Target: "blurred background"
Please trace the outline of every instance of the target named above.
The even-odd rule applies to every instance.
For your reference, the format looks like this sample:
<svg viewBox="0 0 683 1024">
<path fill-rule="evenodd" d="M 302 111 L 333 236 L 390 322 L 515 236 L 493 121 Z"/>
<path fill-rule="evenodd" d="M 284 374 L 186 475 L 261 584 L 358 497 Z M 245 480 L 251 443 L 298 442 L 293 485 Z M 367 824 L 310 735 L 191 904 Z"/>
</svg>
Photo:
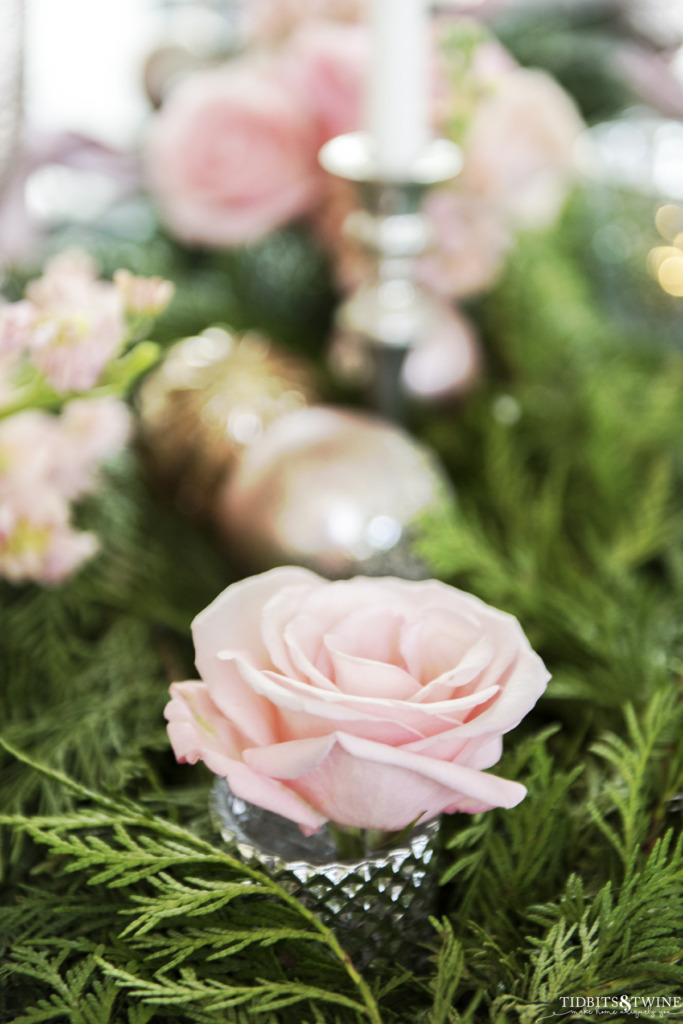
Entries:
<svg viewBox="0 0 683 1024">
<path fill-rule="evenodd" d="M 218 62 L 240 49 L 252 9 L 280 3 L 282 8 L 297 7 L 295 0 L 121 0 L 115 3 L 67 0 L 0 0 L 0 269 L 5 279 L 18 271 L 32 273 L 43 259 L 45 240 L 66 227 L 96 225 L 137 244 L 158 233 L 153 204 L 139 202 L 131 215 L 130 197 L 146 195 L 139 159 L 148 122 L 172 83 L 188 71 Z M 578 154 L 583 174 L 597 185 L 591 196 L 603 215 L 615 204 L 614 187 L 635 195 L 654 197 L 655 205 L 683 198 L 683 0 L 439 0 L 434 9 L 470 15 L 487 23 L 520 64 L 547 69 L 573 97 L 590 131 Z M 605 278 L 629 255 L 625 226 L 610 220 L 596 225 L 595 248 Z M 668 243 L 680 233 L 675 210 L 663 238 Z M 675 294 L 683 288 L 683 260 L 680 277 L 672 285 Z M 625 208 L 619 195 L 620 217 Z"/>
</svg>

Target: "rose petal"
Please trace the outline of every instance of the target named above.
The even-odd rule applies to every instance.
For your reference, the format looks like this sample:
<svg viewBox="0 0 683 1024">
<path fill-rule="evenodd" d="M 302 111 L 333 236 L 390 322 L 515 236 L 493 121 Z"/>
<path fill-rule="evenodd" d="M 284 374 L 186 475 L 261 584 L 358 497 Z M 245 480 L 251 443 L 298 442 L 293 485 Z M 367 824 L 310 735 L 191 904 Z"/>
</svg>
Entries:
<svg viewBox="0 0 683 1024">
<path fill-rule="evenodd" d="M 453 691 L 463 689 L 478 679 L 494 658 L 494 647 L 493 642 L 489 636 L 483 636 L 466 651 L 457 666 L 434 678 L 420 689 L 412 699 L 413 703 L 430 703 L 444 700 L 453 694 Z"/>
<path fill-rule="evenodd" d="M 261 612 L 272 598 L 280 595 L 284 588 L 317 583 L 321 578 L 304 568 L 294 567 L 280 567 L 259 575 L 245 579 L 233 584 L 225 590 L 193 620 L 192 630 L 196 653 L 196 662 L 200 675 L 206 680 L 208 674 L 215 670 L 214 656 L 220 651 L 230 650 L 238 653 L 261 668 L 272 667 L 271 657 L 262 634 Z"/>
<path fill-rule="evenodd" d="M 403 745 L 424 738 L 420 732 L 388 717 L 383 718 L 372 716 L 352 720 L 346 719 L 343 723 L 344 730 L 350 734 L 389 744 L 393 746 Z M 321 717 L 302 708 L 295 711 L 279 708 L 281 735 L 294 739 L 302 739 L 329 735 L 331 727 L 330 719 Z"/>
<path fill-rule="evenodd" d="M 309 615 L 298 615 L 296 619 L 288 624 L 284 631 L 284 639 L 294 670 L 286 675 L 299 676 L 323 689 L 336 690 L 336 685 L 332 677 L 332 667 L 327 650 L 322 643 L 325 628 L 320 621 Z"/>
<path fill-rule="evenodd" d="M 505 733 L 516 727 L 525 715 L 531 710 L 545 690 L 550 674 L 539 656 L 529 648 L 520 654 L 517 661 L 505 676 L 501 680 L 501 689 L 499 699 L 479 715 L 473 715 L 463 724 L 461 732 L 462 738 L 498 732 Z"/>
<path fill-rule="evenodd" d="M 482 633 L 486 633 L 487 623 L 469 619 L 448 609 L 440 607 L 426 607 L 416 621 L 407 624 L 402 632 L 400 646 L 408 671 L 424 686 L 452 670 L 454 666 L 461 668 L 473 649 L 477 649 L 483 640 Z M 477 664 L 482 660 L 483 650 L 479 650 L 474 660 Z"/>
<path fill-rule="evenodd" d="M 234 660 L 242 679 L 258 694 L 264 696 L 276 706 L 296 710 L 300 708 L 333 721 L 369 720 L 373 717 L 390 719 L 426 735 L 448 728 L 460 721 L 474 709 L 485 704 L 496 696 L 498 688 L 493 686 L 476 693 L 423 706 L 389 698 L 363 696 L 313 688 L 306 683 L 270 672 L 259 672 L 238 656 L 220 654 L 221 659 Z"/>
<path fill-rule="evenodd" d="M 224 774 L 234 795 L 259 807 L 295 821 L 307 835 L 316 832 L 327 819 L 291 788 L 256 772 L 244 763 L 234 762 Z"/>
<path fill-rule="evenodd" d="M 476 807 L 482 809 L 496 806 L 513 807 L 522 799 L 526 792 L 524 786 L 470 768 L 438 761 L 337 732 L 335 745 L 326 759 L 307 774 L 289 783 L 290 787 L 303 796 L 313 806 L 319 808 L 333 820 L 354 827 L 399 830 L 416 820 L 428 821 L 447 807 Z"/>
<path fill-rule="evenodd" d="M 394 665 L 352 655 L 336 649 L 333 638 L 325 637 L 325 643 L 330 652 L 336 686 L 346 694 L 352 696 L 390 699 L 394 701 L 403 701 L 414 697 L 420 689 L 419 684 L 404 670 Z"/>
<path fill-rule="evenodd" d="M 337 739 L 340 745 L 347 753 L 356 758 L 366 758 L 376 764 L 404 768 L 471 798 L 482 801 L 491 806 L 514 807 L 524 796 L 527 790 L 521 784 L 482 772 L 462 765 L 445 762 L 411 753 L 400 748 L 393 748 L 337 732 Z"/>
<path fill-rule="evenodd" d="M 277 714 L 272 704 L 257 694 L 244 680 L 237 669 L 232 655 L 227 656 L 220 652 L 216 658 L 216 667 L 207 677 L 207 688 L 215 704 L 220 710 L 240 731 L 248 744 L 267 744 L 273 742 L 276 737 L 277 723 Z"/>
<path fill-rule="evenodd" d="M 404 744 L 402 749 L 415 753 L 450 762 L 457 760 L 460 764 L 479 769 L 492 767 L 502 756 L 502 736 L 489 736 L 463 737 L 462 726 L 458 725 L 450 730 Z"/>
<path fill-rule="evenodd" d="M 288 741 L 270 746 L 244 750 L 244 762 L 256 771 L 264 775 L 281 780 L 295 779 L 317 767 L 328 755 L 336 741 L 334 733 L 317 738 Z"/>
<path fill-rule="evenodd" d="M 335 649 L 357 657 L 393 665 L 405 667 L 405 660 L 400 648 L 400 641 L 404 618 L 393 609 L 385 606 L 358 609 L 335 624 L 334 628 L 326 631 L 326 636 L 333 639 Z"/>
<path fill-rule="evenodd" d="M 261 629 L 264 642 L 274 668 L 286 675 L 293 676 L 300 674 L 307 678 L 314 677 L 316 682 L 325 688 L 329 688 L 333 685 L 323 672 L 316 669 L 315 661 L 319 651 L 322 632 L 315 617 L 301 613 L 300 606 L 305 597 L 315 588 L 319 587 L 324 581 L 310 572 L 308 581 L 287 586 L 268 600 L 263 609 Z"/>
<path fill-rule="evenodd" d="M 239 757 L 240 745 L 238 734 L 230 722 L 225 719 L 211 699 L 205 684 L 198 682 L 177 682 L 170 687 L 171 700 L 163 711 L 168 723 L 167 728 L 174 752 L 179 760 L 194 763 L 211 752 L 220 756 Z"/>
<path fill-rule="evenodd" d="M 172 697 L 164 712 L 168 722 L 167 729 L 174 752 L 179 761 L 194 763 L 201 759 L 214 774 L 227 778 L 231 789 L 236 796 L 296 821 L 308 834 L 317 830 L 325 819 L 292 791 L 270 778 L 261 776 L 241 761 L 241 747 L 238 734 L 220 712 L 211 699 L 204 684 L 197 682 L 173 683 L 170 688 Z"/>
</svg>

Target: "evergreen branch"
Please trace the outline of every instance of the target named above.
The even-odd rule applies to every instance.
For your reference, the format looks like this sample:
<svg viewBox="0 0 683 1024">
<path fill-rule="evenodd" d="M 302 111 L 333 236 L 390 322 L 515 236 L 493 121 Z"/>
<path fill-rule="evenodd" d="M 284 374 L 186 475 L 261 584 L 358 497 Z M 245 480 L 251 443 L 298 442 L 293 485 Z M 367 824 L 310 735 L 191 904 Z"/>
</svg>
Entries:
<svg viewBox="0 0 683 1024">
<path fill-rule="evenodd" d="M 429 1024 L 460 1024 L 461 1018 L 453 1008 L 453 1001 L 463 973 L 465 961 L 462 946 L 455 937 L 450 923 L 445 919 L 440 922 L 433 920 L 434 926 L 441 935 L 442 943 L 437 960 L 437 972 L 433 982 L 433 1005 L 428 1018 Z"/>
<path fill-rule="evenodd" d="M 371 1019 L 368 1006 L 343 996 L 310 986 L 281 984 L 259 981 L 253 986 L 231 985 L 214 980 L 205 981 L 198 978 L 192 970 L 186 968 L 180 972 L 181 981 L 176 981 L 160 976 L 155 980 L 144 979 L 116 967 L 103 958 L 96 958 L 104 973 L 145 1003 L 156 1006 L 190 1005 L 198 1003 L 207 1011 L 216 1011 L 234 1007 L 249 1005 L 253 1013 L 270 1011 L 310 1000 L 344 1007 L 355 1011 L 360 1018 Z"/>
<path fill-rule="evenodd" d="M 163 959 L 163 971 L 168 972 L 188 960 L 201 956 L 209 963 L 243 952 L 253 945 L 266 948 L 288 941 L 304 941 L 322 944 L 324 940 L 320 935 L 283 927 L 272 928 L 254 927 L 247 930 L 233 927 L 228 931 L 223 927 L 204 926 L 201 930 L 188 925 L 181 930 L 169 930 L 160 935 L 145 935 L 145 939 L 138 947 L 144 951 L 146 960 Z"/>
<path fill-rule="evenodd" d="M 0 739 L 3 748 L 51 779 L 61 782 L 82 799 L 90 800 L 103 809 L 100 814 L 71 815 L 66 826 L 63 817 L 23 819 L 19 816 L 0 817 L 0 825 L 7 824 L 26 832 L 37 842 L 49 847 L 57 854 L 71 859 L 73 870 L 89 872 L 98 865 L 102 866 L 95 878 L 110 886 L 121 878 L 152 878 L 153 866 L 150 862 L 151 841 L 136 842 L 127 829 L 138 827 L 155 834 L 158 853 L 165 842 L 164 867 L 170 866 L 169 856 L 176 857 L 175 863 L 186 864 L 188 856 L 200 863 L 223 866 L 238 875 L 245 876 L 253 883 L 245 890 L 223 881 L 223 896 L 198 892 L 164 910 L 158 909 L 155 921 L 181 913 L 190 906 L 214 909 L 240 894 L 257 892 L 274 896 L 295 911 L 307 925 L 319 934 L 336 959 L 340 962 L 363 1001 L 367 1018 L 375 1024 L 382 1024 L 379 1009 L 367 983 L 354 966 L 332 931 L 294 897 L 266 875 L 211 844 L 181 826 L 153 817 L 129 800 L 117 800 L 92 791 L 62 773 L 36 763 Z M 100 827 L 109 826 L 118 842 L 114 846 L 95 836 L 79 837 L 73 833 L 81 827 L 91 831 L 96 821 Z M 121 845 L 127 851 L 121 860 Z M 162 871 L 162 885 L 166 881 Z"/>
<path fill-rule="evenodd" d="M 639 720 L 633 707 L 629 705 L 624 710 L 629 742 L 611 732 L 592 745 L 592 751 L 614 767 L 614 777 L 605 788 L 599 800 L 591 800 L 587 807 L 592 819 L 617 853 L 624 867 L 633 870 L 635 856 L 646 840 L 651 820 L 646 800 L 650 793 L 654 766 L 660 762 L 655 755 L 658 749 L 665 753 L 671 736 L 680 735 L 680 726 L 683 721 L 683 703 L 677 693 L 668 688 L 655 694 Z M 620 820 L 620 833 L 607 820 L 605 808 L 617 810 Z"/>
</svg>

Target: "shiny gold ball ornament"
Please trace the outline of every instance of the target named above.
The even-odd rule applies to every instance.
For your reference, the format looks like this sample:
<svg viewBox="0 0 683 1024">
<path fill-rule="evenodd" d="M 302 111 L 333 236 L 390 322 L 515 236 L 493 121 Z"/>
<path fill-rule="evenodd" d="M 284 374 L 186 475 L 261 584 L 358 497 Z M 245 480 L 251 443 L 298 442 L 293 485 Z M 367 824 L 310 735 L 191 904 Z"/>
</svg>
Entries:
<svg viewBox="0 0 683 1024">
<path fill-rule="evenodd" d="M 282 352 L 260 334 L 248 333 L 239 337 L 221 327 L 211 327 L 199 335 L 187 338 L 173 346 L 158 369 L 147 378 L 139 394 L 139 408 L 142 442 L 153 472 L 173 494 L 177 507 L 187 515 L 211 516 L 215 496 L 242 452 L 255 442 L 273 421 L 316 400 L 316 394 L 312 372 L 304 361 L 294 355 Z"/>
<path fill-rule="evenodd" d="M 241 556 L 248 571 L 258 571 L 282 564 L 301 564 L 333 579 L 359 574 L 423 578 L 431 573 L 412 548 L 422 512 L 449 509 L 455 499 L 449 480 L 433 454 L 404 431 L 374 415 L 324 406 L 313 406 L 290 413 L 269 425 L 259 439 L 243 451 L 237 465 L 215 498 L 215 522 L 235 553 Z"/>
</svg>

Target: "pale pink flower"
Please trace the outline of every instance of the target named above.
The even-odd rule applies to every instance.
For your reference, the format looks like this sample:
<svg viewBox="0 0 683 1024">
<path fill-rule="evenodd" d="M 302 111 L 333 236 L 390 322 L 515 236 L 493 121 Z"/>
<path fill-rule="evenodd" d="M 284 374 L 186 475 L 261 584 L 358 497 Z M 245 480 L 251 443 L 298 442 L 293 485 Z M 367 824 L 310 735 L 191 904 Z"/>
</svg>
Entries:
<svg viewBox="0 0 683 1024">
<path fill-rule="evenodd" d="M 482 101 L 466 133 L 464 144 L 465 163 L 458 187 L 463 192 L 486 200 L 518 226 L 535 229 L 547 227 L 556 219 L 575 173 L 574 156 L 575 143 L 583 127 L 582 120 L 572 99 L 550 76 L 541 71 L 520 68 L 504 78 L 488 98 Z"/>
<path fill-rule="evenodd" d="M 155 316 L 162 312 L 168 305 L 173 297 L 174 289 L 173 283 L 157 276 L 151 277 L 136 276 L 126 269 L 120 268 L 114 274 L 114 283 L 122 299 L 126 313 L 132 316 Z"/>
<path fill-rule="evenodd" d="M 58 423 L 58 450 L 54 456 L 51 479 L 60 492 L 72 498 L 91 492 L 97 487 L 99 466 L 113 457 L 124 445 L 130 436 L 132 421 L 130 413 L 124 402 L 112 397 L 73 400 L 65 406 Z"/>
<path fill-rule="evenodd" d="M 0 499 L 17 488 L 23 489 L 34 486 L 43 488 L 50 480 L 59 446 L 59 419 L 42 411 L 29 409 L 0 420 Z"/>
<path fill-rule="evenodd" d="M 431 249 L 419 261 L 418 276 L 422 283 L 434 291 L 450 298 L 465 298 L 481 292 L 492 286 L 501 272 L 505 257 L 512 244 L 512 237 L 500 214 L 483 199 L 464 193 L 456 181 L 453 186 L 435 190 L 426 199 L 423 207 L 433 230 L 433 243 Z"/>
<path fill-rule="evenodd" d="M 53 584 L 64 579 L 97 550 L 97 541 L 93 534 L 75 531 L 70 524 L 70 500 L 94 490 L 98 482 L 97 471 L 99 464 L 112 456 L 123 444 L 129 432 L 130 416 L 125 406 L 119 399 L 106 398 L 73 401 L 60 417 L 35 410 L 27 410 L 0 421 L 0 574 L 14 582 L 33 581 Z"/>
<path fill-rule="evenodd" d="M 204 761 L 213 772 L 226 778 L 236 796 L 297 822 L 307 835 L 329 820 L 343 826 L 395 831 L 445 812 L 477 812 L 497 806 L 514 807 L 527 792 L 521 784 L 485 773 L 502 755 L 502 735 L 516 726 L 544 692 L 549 675 L 515 618 L 441 582 L 359 577 L 333 583 L 303 568 L 282 567 L 232 585 L 193 621 L 193 633 L 200 681 L 173 683 L 166 714 L 170 739 L 179 761 Z"/>
<path fill-rule="evenodd" d="M 36 308 L 30 301 L 23 300 L 6 304 L 0 307 L 0 357 L 8 356 L 12 357 L 20 355 L 28 351 L 32 343 L 36 321 Z"/>
<path fill-rule="evenodd" d="M 52 489 L 17 489 L 9 496 L 0 496 L 0 574 L 16 584 L 31 581 L 48 584 L 59 583 L 74 572 L 82 563 L 93 556 L 98 548 L 97 538 L 91 533 L 74 531 L 69 522 L 69 506 L 65 499 Z"/>
<path fill-rule="evenodd" d="M 105 366 L 121 350 L 125 337 L 125 323 L 121 299 L 115 285 L 97 279 L 94 266 L 86 255 L 76 252 L 67 252 L 49 263 L 42 277 L 30 283 L 25 292 L 36 311 L 36 322 L 32 338 L 33 362 L 58 392 L 88 391 L 97 383 Z"/>
<path fill-rule="evenodd" d="M 90 255 L 83 250 L 74 248 L 65 250 L 47 262 L 42 276 L 30 282 L 26 289 L 26 295 L 39 309 L 47 309 L 77 303 L 89 290 L 92 284 L 98 281 L 98 267 Z"/>
<path fill-rule="evenodd" d="M 50 488 L 64 498 L 71 499 L 93 491 L 98 482 L 97 471 L 100 464 L 110 459 L 122 448 L 130 434 L 131 416 L 125 404 L 117 398 L 108 397 L 81 399 L 67 403 L 60 417 L 37 410 L 27 410 L 0 420 L 0 495 L 31 487 Z"/>
<path fill-rule="evenodd" d="M 238 59 L 220 68 L 199 72 L 183 80 L 172 92 L 151 127 L 147 149 L 147 167 L 150 184 L 170 228 L 187 241 L 216 245 L 238 244 L 254 240 L 308 210 L 317 197 L 321 176 L 317 162 L 317 129 L 308 105 L 302 105 L 274 64 Z"/>
<path fill-rule="evenodd" d="M 417 398 L 440 401 L 452 399 L 465 393 L 475 384 L 481 370 L 482 354 L 479 337 L 472 322 L 460 312 L 446 305 L 438 316 L 433 317 L 427 329 L 407 354 L 402 370 L 402 381 L 406 390 Z"/>
</svg>

